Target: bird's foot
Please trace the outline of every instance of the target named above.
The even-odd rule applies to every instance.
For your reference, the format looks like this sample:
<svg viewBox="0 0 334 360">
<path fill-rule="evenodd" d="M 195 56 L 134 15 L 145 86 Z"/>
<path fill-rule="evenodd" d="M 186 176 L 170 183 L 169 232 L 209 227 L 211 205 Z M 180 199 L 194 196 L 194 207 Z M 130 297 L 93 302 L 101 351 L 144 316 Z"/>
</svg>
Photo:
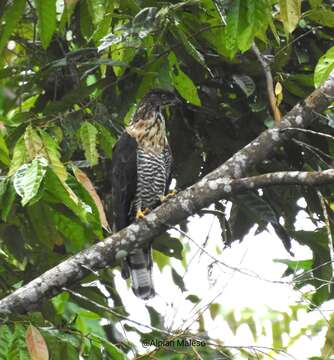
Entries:
<svg viewBox="0 0 334 360">
<path fill-rule="evenodd" d="M 141 219 L 151 211 L 147 208 L 143 209 L 142 211 L 142 209 L 138 209 L 136 213 L 136 220 Z"/>
<path fill-rule="evenodd" d="M 165 202 L 170 198 L 174 197 L 177 193 L 177 191 L 175 190 L 173 190 L 166 195 L 160 196 L 160 202 L 163 203 Z"/>
</svg>

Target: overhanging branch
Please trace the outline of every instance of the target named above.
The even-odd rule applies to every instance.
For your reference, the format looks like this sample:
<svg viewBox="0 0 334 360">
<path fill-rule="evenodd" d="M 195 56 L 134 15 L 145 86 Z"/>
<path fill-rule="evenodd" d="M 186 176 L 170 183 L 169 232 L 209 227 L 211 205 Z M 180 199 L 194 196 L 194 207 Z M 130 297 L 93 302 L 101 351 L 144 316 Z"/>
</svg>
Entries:
<svg viewBox="0 0 334 360">
<path fill-rule="evenodd" d="M 141 246 L 167 229 L 166 224 L 174 225 L 203 208 L 227 196 L 233 191 L 238 191 L 242 189 L 260 187 L 276 182 L 296 184 L 304 183 L 309 185 L 322 184 L 332 182 L 333 176 L 333 169 L 320 173 L 286 173 L 290 175 L 263 175 L 253 178 L 253 183 L 248 179 L 241 179 L 254 165 L 269 157 L 276 147 L 292 136 L 292 131 L 281 131 L 287 128 L 303 128 L 309 125 L 314 117 L 314 112 L 320 112 L 329 106 L 334 99 L 334 70 L 324 85 L 309 95 L 302 104 L 297 104 L 282 120 L 280 128 L 270 129 L 265 131 L 249 144 L 239 151 L 222 165 L 195 184 L 181 192 L 174 198 L 157 208 L 139 222 L 132 224 L 123 230 L 64 261 L 0 301 L 0 315 L 25 312 L 36 308 L 42 299 L 53 296 L 61 292 L 63 287 L 69 287 L 82 279 L 89 273 L 89 269 L 96 270 L 111 266 L 116 260 L 125 257 L 131 249 Z M 316 182 L 317 176 L 322 182 Z"/>
<path fill-rule="evenodd" d="M 234 192 L 240 192 L 240 191 L 256 189 L 276 185 L 292 185 L 315 186 L 330 184 L 334 184 L 334 169 L 331 169 L 323 171 L 305 172 L 299 171 L 277 172 L 251 177 L 238 179 L 231 181 L 231 191 Z"/>
</svg>

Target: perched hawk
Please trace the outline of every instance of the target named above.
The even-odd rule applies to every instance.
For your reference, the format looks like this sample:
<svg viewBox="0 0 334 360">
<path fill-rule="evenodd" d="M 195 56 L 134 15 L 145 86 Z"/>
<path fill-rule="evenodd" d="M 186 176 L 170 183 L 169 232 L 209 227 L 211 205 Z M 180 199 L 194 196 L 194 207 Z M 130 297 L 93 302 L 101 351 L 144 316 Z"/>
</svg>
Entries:
<svg viewBox="0 0 334 360">
<path fill-rule="evenodd" d="M 173 105 L 179 102 L 178 98 L 172 93 L 164 90 L 157 89 L 149 92 L 141 100 L 131 123 L 125 130 L 121 136 L 113 151 L 111 170 L 112 202 L 112 208 L 113 228 L 116 232 L 127 226 L 135 220 L 143 216 L 148 211 L 160 204 L 162 198 L 167 193 L 171 178 L 171 172 L 172 156 L 166 135 L 165 121 L 162 112 L 162 108 L 169 105 Z M 127 257 L 122 270 L 122 275 L 125 279 L 131 277 L 133 293 L 141 299 L 148 299 L 155 295 L 152 277 L 152 267 L 151 244 L 135 250 Z"/>
</svg>

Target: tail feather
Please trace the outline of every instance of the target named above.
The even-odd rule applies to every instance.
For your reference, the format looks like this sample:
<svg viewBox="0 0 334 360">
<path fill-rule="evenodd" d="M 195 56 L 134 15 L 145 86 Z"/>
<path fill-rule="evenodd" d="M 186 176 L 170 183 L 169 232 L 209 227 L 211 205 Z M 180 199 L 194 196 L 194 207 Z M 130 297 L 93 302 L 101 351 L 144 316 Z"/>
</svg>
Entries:
<svg viewBox="0 0 334 360">
<path fill-rule="evenodd" d="M 122 275 L 125 277 L 131 277 L 132 289 L 135 295 L 140 298 L 146 300 L 154 296 L 155 294 L 154 286 L 152 276 L 152 263 L 151 248 L 147 248 L 143 249 L 138 249 L 132 254 L 127 257 L 127 265 L 125 269 L 123 267 Z"/>
</svg>

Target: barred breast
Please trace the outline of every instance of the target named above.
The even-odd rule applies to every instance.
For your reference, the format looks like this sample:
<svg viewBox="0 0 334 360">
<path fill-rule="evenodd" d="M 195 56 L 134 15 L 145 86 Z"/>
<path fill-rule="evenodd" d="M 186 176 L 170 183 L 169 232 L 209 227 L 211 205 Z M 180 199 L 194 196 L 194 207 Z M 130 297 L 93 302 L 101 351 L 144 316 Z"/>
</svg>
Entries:
<svg viewBox="0 0 334 360">
<path fill-rule="evenodd" d="M 136 209 L 145 208 L 153 209 L 159 203 L 160 197 L 164 195 L 168 176 L 166 166 L 166 160 L 165 151 L 158 154 L 147 152 L 139 148 L 137 152 L 137 188 L 135 206 L 136 204 Z"/>
</svg>

